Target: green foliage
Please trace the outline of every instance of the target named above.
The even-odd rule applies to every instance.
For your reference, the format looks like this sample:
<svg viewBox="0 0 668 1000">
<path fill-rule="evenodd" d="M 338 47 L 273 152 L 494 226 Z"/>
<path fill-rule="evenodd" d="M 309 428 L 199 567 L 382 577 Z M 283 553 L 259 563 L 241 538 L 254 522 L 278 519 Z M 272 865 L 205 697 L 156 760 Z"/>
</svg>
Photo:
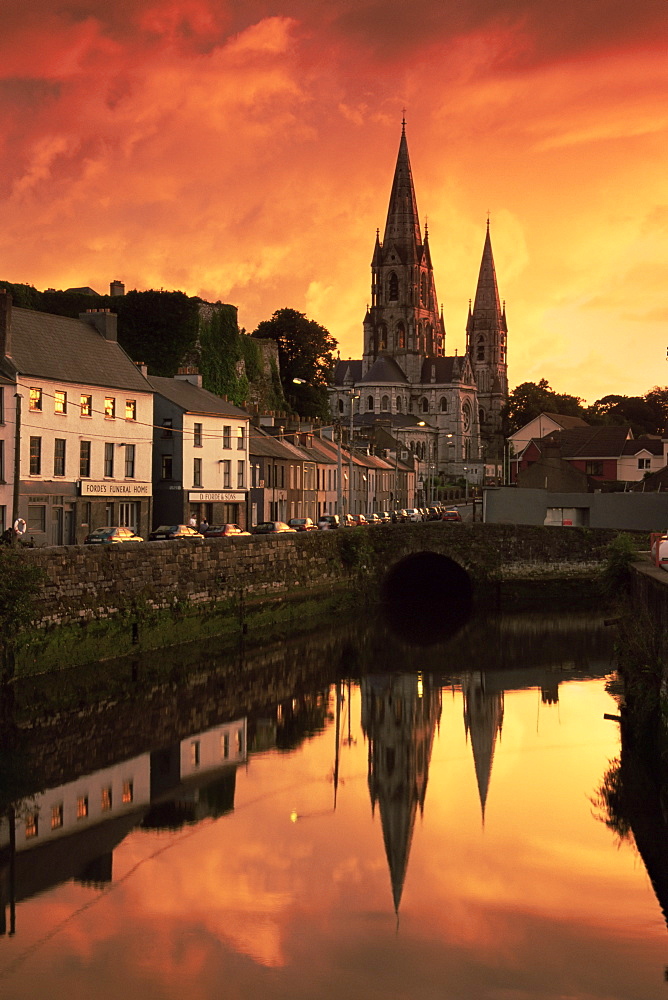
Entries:
<svg viewBox="0 0 668 1000">
<path fill-rule="evenodd" d="M 587 410 L 587 420 L 593 424 L 629 424 L 635 435 L 661 433 L 666 425 L 668 408 L 668 389 L 653 388 L 644 397 L 609 394 L 596 401 Z"/>
<path fill-rule="evenodd" d="M 39 303 L 42 293 L 38 292 L 33 286 L 22 284 L 14 284 L 4 281 L 0 281 L 0 288 L 6 289 L 11 295 L 13 304 L 20 308 L 35 309 L 39 309 Z"/>
<path fill-rule="evenodd" d="M 513 433 L 530 421 L 544 412 L 558 413 L 563 415 L 578 416 L 586 419 L 586 412 L 583 406 L 584 401 L 580 397 L 557 393 L 552 389 L 546 379 L 541 379 L 538 383 L 526 382 L 519 385 L 511 391 L 504 413 L 508 428 L 508 433 Z"/>
<path fill-rule="evenodd" d="M 277 344 L 283 393 L 293 404 L 295 409 L 302 415 L 327 418 L 329 413 L 327 388 L 335 362 L 333 353 L 338 343 L 324 327 L 293 309 L 283 308 L 275 312 L 270 320 L 261 322 L 252 334 L 254 338 L 274 340 Z M 295 379 L 300 380 L 301 384 L 295 384 Z"/>
<path fill-rule="evenodd" d="M 236 307 L 219 302 L 201 309 L 199 337 L 196 353 L 204 388 L 221 396 L 226 396 L 239 407 L 248 402 L 251 382 L 259 382 L 262 376 L 262 357 L 260 347 L 247 335 L 239 331 Z"/>
<path fill-rule="evenodd" d="M 611 596 L 627 591 L 630 579 L 630 565 L 639 558 L 635 540 L 627 534 L 620 533 L 607 544 L 606 551 L 606 564 L 603 571 L 602 582 L 604 592 Z"/>
<path fill-rule="evenodd" d="M 34 617 L 35 599 L 39 592 L 45 575 L 39 568 L 25 563 L 20 552 L 4 548 L 0 553 L 0 637 L 4 646 L 13 644 L 19 632 L 30 624 Z"/>
<path fill-rule="evenodd" d="M 118 314 L 118 338 L 121 345 L 136 362 L 145 362 L 151 374 L 168 377 L 173 377 L 187 352 L 194 347 L 198 333 L 199 311 L 198 300 L 191 298 L 179 291 L 148 290 L 143 292 L 131 291 L 114 299 L 114 307 Z"/>
</svg>

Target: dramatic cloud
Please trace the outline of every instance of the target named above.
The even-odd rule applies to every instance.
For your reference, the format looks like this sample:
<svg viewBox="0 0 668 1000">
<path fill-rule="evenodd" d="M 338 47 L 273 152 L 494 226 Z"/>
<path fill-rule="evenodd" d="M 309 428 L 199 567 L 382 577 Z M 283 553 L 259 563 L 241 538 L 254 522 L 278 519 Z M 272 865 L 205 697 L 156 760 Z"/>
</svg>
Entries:
<svg viewBox="0 0 668 1000">
<path fill-rule="evenodd" d="M 285 305 L 304 311 L 333 331 L 344 356 L 360 354 L 362 320 L 370 292 L 369 267 L 376 227 L 383 227 L 404 107 L 419 210 L 428 218 L 438 291 L 444 301 L 449 353 L 463 349 L 467 301 L 474 293 L 488 209 L 501 293 L 507 302 L 511 383 L 547 376 L 555 388 L 593 399 L 608 392 L 639 393 L 665 379 L 665 266 L 668 250 L 665 174 L 668 92 L 666 3 L 602 0 L 594 5 L 511 0 L 423 1 L 409 7 L 397 0 L 340 0 L 327 6 L 308 0 L 287 0 L 279 7 L 262 1 L 184 0 L 150 4 L 129 0 L 64 7 L 51 0 L 37 0 L 27 8 L 4 11 L 0 66 L 0 194 L 4 206 L 0 238 L 0 278 L 45 287 L 89 285 L 103 292 L 115 277 L 131 288 L 166 287 L 234 303 L 247 330 Z"/>
</svg>

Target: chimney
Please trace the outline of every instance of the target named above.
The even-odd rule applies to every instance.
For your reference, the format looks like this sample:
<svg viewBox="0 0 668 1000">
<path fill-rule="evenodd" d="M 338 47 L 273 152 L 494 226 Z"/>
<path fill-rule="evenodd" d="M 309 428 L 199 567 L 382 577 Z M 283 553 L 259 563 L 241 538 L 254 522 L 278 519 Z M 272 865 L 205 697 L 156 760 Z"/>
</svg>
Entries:
<svg viewBox="0 0 668 1000">
<path fill-rule="evenodd" d="M 110 296 L 115 297 L 120 296 L 124 296 L 125 292 L 125 288 L 124 283 L 116 279 L 110 282 Z"/>
<path fill-rule="evenodd" d="M 185 381 L 189 382 L 202 389 L 202 377 L 197 367 L 188 366 L 179 368 L 175 377 L 176 380 Z"/>
<path fill-rule="evenodd" d="M 11 329 L 12 307 L 12 297 L 10 292 L 5 289 L 0 288 L 0 352 L 2 357 L 11 357 Z"/>
<path fill-rule="evenodd" d="M 148 371 L 146 363 L 142 362 L 135 362 L 135 366 L 139 369 L 144 377 L 148 377 Z"/>
<path fill-rule="evenodd" d="M 108 309 L 91 309 L 79 314 L 79 319 L 88 323 L 95 327 L 98 333 L 108 341 L 117 342 L 117 315 Z"/>
</svg>

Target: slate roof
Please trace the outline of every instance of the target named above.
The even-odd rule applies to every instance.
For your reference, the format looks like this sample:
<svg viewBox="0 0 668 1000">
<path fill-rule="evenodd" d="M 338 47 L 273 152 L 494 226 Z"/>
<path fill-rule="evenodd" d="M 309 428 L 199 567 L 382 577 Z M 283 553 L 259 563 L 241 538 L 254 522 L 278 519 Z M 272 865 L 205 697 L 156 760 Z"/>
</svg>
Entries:
<svg viewBox="0 0 668 1000">
<path fill-rule="evenodd" d="M 300 452 L 298 448 L 283 439 L 270 435 L 251 424 L 250 428 L 249 453 L 252 456 L 268 457 L 286 460 L 305 460 L 304 454 Z"/>
<path fill-rule="evenodd" d="M 420 381 L 423 387 L 427 387 L 432 381 L 432 369 L 435 369 L 435 384 L 444 384 L 461 381 L 462 373 L 466 360 L 465 356 L 451 356 L 447 357 L 430 357 L 424 359 L 422 367 Z"/>
<path fill-rule="evenodd" d="M 624 448 L 632 432 L 628 426 L 614 426 L 605 425 L 597 426 L 574 427 L 563 431 L 554 431 L 540 439 L 541 443 L 555 443 L 560 445 L 562 458 L 569 459 L 579 458 L 596 459 L 618 457 L 625 453 Z"/>
<path fill-rule="evenodd" d="M 578 416 L 572 416 L 549 412 L 544 412 L 543 415 L 551 419 L 558 424 L 564 429 L 569 429 L 573 427 L 585 426 L 589 426 L 585 420 Z"/>
<path fill-rule="evenodd" d="M 338 386 L 344 384 L 347 380 L 356 383 L 362 379 L 362 360 L 355 360 L 349 359 L 347 360 L 339 360 L 335 366 L 334 375 L 334 385 Z"/>
<path fill-rule="evenodd" d="M 408 378 L 394 358 L 388 355 L 381 354 L 377 358 L 366 374 L 361 378 L 361 383 L 378 384 L 408 384 Z"/>
<path fill-rule="evenodd" d="M 249 417 L 246 412 L 221 397 L 186 380 L 154 376 L 149 376 L 148 381 L 153 390 L 161 395 L 187 412 L 201 414 L 209 414 L 236 417 Z"/>
<path fill-rule="evenodd" d="M 626 442 L 623 449 L 623 454 L 628 455 L 635 455 L 644 450 L 648 451 L 652 455 L 663 455 L 663 443 L 661 439 L 648 437 L 641 437 Z"/>
<path fill-rule="evenodd" d="M 151 392 L 148 381 L 119 344 L 115 341 L 106 340 L 90 323 L 81 320 L 13 307 L 11 315 L 11 355 L 4 362 L 5 371 L 12 366 L 23 376 L 32 376 L 60 382 Z"/>
<path fill-rule="evenodd" d="M 354 425 L 360 426 L 372 425 L 377 422 L 394 427 L 404 429 L 418 428 L 418 425 L 423 422 L 422 417 L 409 414 L 371 411 L 360 414 L 356 414 L 354 418 Z M 425 421 L 425 425 L 427 429 L 436 429 Z"/>
</svg>

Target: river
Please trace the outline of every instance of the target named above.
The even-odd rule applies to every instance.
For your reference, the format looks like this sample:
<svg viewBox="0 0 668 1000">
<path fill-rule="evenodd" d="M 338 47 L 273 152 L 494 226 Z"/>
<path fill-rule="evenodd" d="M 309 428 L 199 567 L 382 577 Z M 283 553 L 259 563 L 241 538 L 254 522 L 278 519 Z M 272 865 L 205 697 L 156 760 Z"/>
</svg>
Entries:
<svg viewBox="0 0 668 1000">
<path fill-rule="evenodd" d="M 76 678 L 62 676 L 57 711 L 52 680 L 17 687 L 13 708 L 17 742 L 3 773 L 6 815 L 2 825 L 0 995 L 11 1000 L 45 997 L 141 1000 L 212 1000 L 216 998 L 279 1000 L 648 1000 L 667 996 L 668 941 L 659 869 L 668 863 L 668 842 L 654 845 L 659 856 L 647 859 L 635 844 L 633 825 L 610 808 L 620 752 L 619 699 L 612 648 L 614 631 L 593 615 L 516 615 L 473 621 L 446 644 L 409 648 L 378 623 L 337 627 L 296 640 L 217 654 L 215 645 L 160 654 L 160 667 L 127 662 L 124 689 L 77 696 Z M 10 808 L 7 801 L 12 781 L 23 791 Z"/>
</svg>

